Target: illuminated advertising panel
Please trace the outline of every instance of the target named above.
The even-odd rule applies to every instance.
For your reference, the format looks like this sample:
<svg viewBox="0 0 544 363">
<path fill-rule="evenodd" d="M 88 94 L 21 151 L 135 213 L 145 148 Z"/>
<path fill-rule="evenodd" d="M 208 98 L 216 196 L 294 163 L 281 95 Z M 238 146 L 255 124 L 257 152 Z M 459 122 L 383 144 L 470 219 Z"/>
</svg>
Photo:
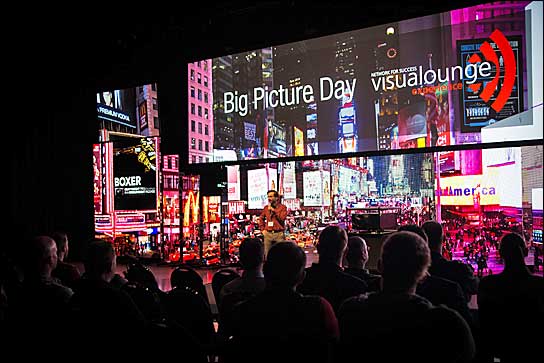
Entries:
<svg viewBox="0 0 544 363">
<path fill-rule="evenodd" d="M 482 163 L 483 167 L 497 167 L 509 165 L 513 164 L 517 161 L 519 161 L 521 149 L 519 148 L 510 147 L 508 148 L 490 149 L 486 149 L 482 150 Z"/>
<path fill-rule="evenodd" d="M 399 112 L 398 119 L 398 128 L 399 142 L 402 144 L 409 140 L 425 137 L 427 133 L 427 125 L 425 113 L 425 102 L 418 102 L 402 108 Z"/>
<path fill-rule="evenodd" d="M 542 211 L 543 209 L 543 188 L 535 188 L 531 190 L 532 206 L 533 211 Z"/>
<path fill-rule="evenodd" d="M 267 190 L 273 190 L 278 191 L 278 176 L 277 169 L 269 168 L 265 169 L 266 171 L 267 169 L 268 187 L 269 189 Z"/>
<path fill-rule="evenodd" d="M 229 201 L 228 204 L 228 213 L 231 215 L 235 215 L 243 213 L 245 213 L 245 202 L 243 201 Z"/>
<path fill-rule="evenodd" d="M 432 147 L 437 146 L 446 146 L 452 144 L 450 118 L 449 95 L 447 83 L 442 83 L 440 88 L 433 93 L 426 94 L 426 109 L 427 131 L 427 139 L 426 146 Z"/>
<path fill-rule="evenodd" d="M 498 178 L 499 174 L 495 172 L 490 172 L 485 175 L 479 175 L 457 176 L 442 178 L 440 180 L 440 189 L 435 192 L 440 194 L 440 201 L 442 205 L 454 205 L 474 206 L 476 200 L 479 200 L 479 205 L 500 205 L 500 193 L 498 183 Z"/>
<path fill-rule="evenodd" d="M 141 86 L 121 89 L 101 91 L 96 94 L 97 106 L 97 117 L 100 124 L 100 129 L 112 131 L 118 131 L 145 136 L 157 136 L 160 132 L 157 88 L 157 84 L 146 84 Z M 110 141 L 102 139 L 101 141 Z"/>
<path fill-rule="evenodd" d="M 220 196 L 203 196 L 203 218 L 204 216 L 203 222 L 210 223 L 220 223 L 220 210 L 219 212 L 220 204 Z"/>
<path fill-rule="evenodd" d="M 107 232 L 111 233 L 113 228 L 113 224 L 111 219 L 111 215 L 103 215 L 95 214 L 94 218 L 95 230 L 96 232 L 101 233 Z"/>
<path fill-rule="evenodd" d="M 323 199 L 322 197 L 323 206 L 330 206 L 331 202 L 331 198 L 330 177 L 330 172 L 326 171 L 323 171 L 321 177 L 322 175 L 322 187 L 323 193 L 322 192 Z"/>
<path fill-rule="evenodd" d="M 147 210 L 156 212 L 157 206 L 157 142 L 156 138 L 151 138 L 143 137 L 141 138 L 127 138 L 120 140 L 114 142 L 113 151 L 113 165 L 114 205 L 116 211 Z"/>
<path fill-rule="evenodd" d="M 128 213 L 126 214 L 122 214 L 116 215 L 116 220 L 115 227 L 116 231 L 122 232 L 126 231 L 143 230 L 146 228 L 145 219 L 145 215 L 141 213 Z"/>
<path fill-rule="evenodd" d="M 497 183 L 500 193 L 500 205 L 506 207 L 522 208 L 522 176 L 521 153 L 521 148 L 502 148 L 500 149 L 486 149 L 482 150 L 482 157 L 484 168 L 484 174 L 492 172 L 499 174 Z"/>
<path fill-rule="evenodd" d="M 195 190 L 182 190 L 182 208 L 183 214 L 182 225 L 185 231 L 189 231 L 189 227 L 199 223 L 199 192 Z"/>
<path fill-rule="evenodd" d="M 526 32 L 526 28 L 542 31 L 542 7 L 525 2 L 510 2 L 501 5 L 499 12 L 494 3 L 485 4 L 317 38 L 230 54 L 188 65 L 189 120 L 214 120 L 209 137 L 212 150 L 232 150 L 238 160 L 299 156 L 324 155 L 404 148 L 440 146 L 487 142 L 482 140 L 481 128 L 500 126 L 504 134 L 518 125 L 511 124 L 513 117 L 531 111 L 524 123 L 536 127 L 542 123 L 542 102 L 537 99 L 542 92 L 541 69 L 542 48 Z M 199 97 L 199 88 L 213 101 L 212 115 L 207 119 L 199 106 L 206 108 Z M 514 138 L 518 140 L 539 139 L 541 134 L 517 128 Z M 221 162 L 212 156 L 209 162 Z"/>
<path fill-rule="evenodd" d="M 341 138 L 340 145 L 340 149 L 343 153 L 354 152 L 358 149 L 356 149 L 357 141 L 355 137 L 344 137 L 346 138 Z"/>
<path fill-rule="evenodd" d="M 312 142 L 314 143 L 308 143 L 307 146 L 307 155 L 311 156 L 312 155 L 318 155 L 319 153 L 318 143 L 316 142 Z"/>
<path fill-rule="evenodd" d="M 180 203 L 179 196 L 179 191 L 165 190 L 163 193 L 163 216 L 165 225 L 175 225 L 179 224 L 179 218 L 180 208 L 179 201 Z"/>
<path fill-rule="evenodd" d="M 522 65 L 522 36 L 511 36 L 501 37 L 497 35 L 496 39 L 498 43 L 485 39 L 457 40 L 457 46 L 459 57 L 459 64 L 465 68 L 472 63 L 481 64 L 483 60 L 496 64 L 487 72 L 471 73 L 469 78 L 464 80 L 460 99 L 462 104 L 462 129 L 469 133 L 519 113 L 523 110 L 523 79 L 520 75 L 520 67 L 515 65 Z M 512 81 L 512 85 L 507 89 L 502 90 L 509 77 Z M 485 92 L 485 88 L 499 88 L 499 92 Z M 500 85 L 496 82 L 502 77 L 503 81 Z M 500 107 L 492 106 L 500 102 Z M 507 96 L 501 99 L 507 91 Z M 488 98 L 484 95 L 490 93 Z M 483 54 L 481 58 L 479 52 Z"/>
<path fill-rule="evenodd" d="M 338 186 L 338 192 L 342 194 L 342 193 L 349 194 L 358 192 L 358 188 L 360 183 L 360 173 L 354 170 L 340 165 L 338 175 L 339 175 Z"/>
<path fill-rule="evenodd" d="M 542 243 L 543 231 L 544 228 L 543 223 L 543 188 L 542 187 L 538 188 L 531 188 L 532 211 L 533 223 L 532 222 L 533 232 L 533 241 L 537 243 Z"/>
<path fill-rule="evenodd" d="M 516 163 L 511 165 L 496 168 L 499 175 L 498 183 L 500 195 L 500 205 L 505 207 L 522 208 L 522 182 L 521 163 Z"/>
<path fill-rule="evenodd" d="M 240 200 L 240 174 L 239 165 L 233 166 L 227 166 L 227 175 L 228 201 L 236 201 Z"/>
<path fill-rule="evenodd" d="M 139 104 L 138 108 L 139 116 L 140 130 L 145 130 L 148 126 L 148 117 L 147 106 L 147 102 L 144 101 Z"/>
<path fill-rule="evenodd" d="M 97 93 L 97 111 L 98 119 L 109 121 L 135 129 L 137 127 L 136 114 L 136 99 L 135 90 L 132 88 L 120 90 L 106 91 Z"/>
<path fill-rule="evenodd" d="M 295 161 L 283 163 L 283 179 L 284 177 L 283 186 L 283 199 L 296 199 L 296 188 L 295 165 Z"/>
<path fill-rule="evenodd" d="M 101 167 L 100 171 L 101 177 L 102 202 L 105 204 L 103 213 L 111 213 L 114 209 L 114 197 L 113 174 L 113 143 L 111 142 L 100 143 L 100 163 Z"/>
<path fill-rule="evenodd" d="M 321 207 L 323 204 L 323 185 L 321 177 L 321 171 L 309 171 L 303 173 L 303 202 L 305 207 Z"/>
<path fill-rule="evenodd" d="M 483 150 L 476 149 L 478 150 L 468 150 L 458 151 L 454 152 L 455 158 L 456 170 L 459 170 L 461 175 L 478 175 L 483 173 L 484 169 L 482 163 L 482 158 Z"/>
<path fill-rule="evenodd" d="M 296 198 L 297 199 L 284 199 L 282 202 L 286 207 L 288 211 L 295 211 L 300 210 L 300 199 Z"/>
<path fill-rule="evenodd" d="M 294 127 L 295 151 L 295 156 L 304 156 L 304 135 L 303 131 L 296 127 Z"/>
<path fill-rule="evenodd" d="M 102 181 L 102 177 L 101 168 L 102 170 L 101 161 L 101 151 L 100 153 L 101 145 L 96 143 L 93 147 L 93 182 L 94 210 L 95 214 L 101 214 L 103 210 L 102 199 L 102 188 L 103 190 Z"/>
<path fill-rule="evenodd" d="M 450 173 L 455 171 L 455 152 L 451 151 L 449 152 L 443 152 L 439 153 L 440 171 L 442 173 Z"/>
<path fill-rule="evenodd" d="M 252 123 L 244 122 L 244 136 L 245 140 L 255 141 L 256 139 L 256 125 Z"/>
<path fill-rule="evenodd" d="M 274 153 L 278 156 L 286 156 L 286 131 L 284 127 L 274 122 L 269 122 L 268 139 L 269 137 L 268 144 L 268 152 Z"/>
<path fill-rule="evenodd" d="M 261 209 L 268 204 L 267 196 L 267 192 L 269 189 L 267 173 L 266 169 L 257 169 L 253 170 L 247 170 L 248 188 L 248 209 Z"/>
</svg>

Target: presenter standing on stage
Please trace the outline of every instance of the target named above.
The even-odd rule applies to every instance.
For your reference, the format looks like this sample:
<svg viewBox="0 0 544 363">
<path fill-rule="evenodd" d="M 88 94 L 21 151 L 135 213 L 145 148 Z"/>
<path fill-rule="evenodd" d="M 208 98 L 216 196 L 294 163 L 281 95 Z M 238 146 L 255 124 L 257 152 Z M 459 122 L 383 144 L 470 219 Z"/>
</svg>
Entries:
<svg viewBox="0 0 544 363">
<path fill-rule="evenodd" d="M 278 191 L 273 190 L 269 190 L 267 194 L 269 204 L 264 207 L 259 219 L 259 225 L 264 237 L 264 246 L 265 258 L 273 244 L 285 240 L 285 220 L 287 216 L 287 210 L 286 206 L 280 203 Z"/>
</svg>

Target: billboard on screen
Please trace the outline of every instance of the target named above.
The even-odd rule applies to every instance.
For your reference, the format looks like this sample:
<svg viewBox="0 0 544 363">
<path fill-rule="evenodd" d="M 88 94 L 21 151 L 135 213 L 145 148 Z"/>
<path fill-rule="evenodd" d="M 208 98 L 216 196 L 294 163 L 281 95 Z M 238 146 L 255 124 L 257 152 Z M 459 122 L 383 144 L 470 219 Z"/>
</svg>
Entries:
<svg viewBox="0 0 544 363">
<path fill-rule="evenodd" d="M 140 137 L 142 138 L 126 138 L 113 142 L 113 172 L 114 206 L 116 211 L 157 211 L 157 138 Z"/>
<path fill-rule="evenodd" d="M 227 166 L 227 177 L 228 199 L 230 201 L 240 201 L 240 171 L 238 165 L 233 166 Z"/>
<path fill-rule="evenodd" d="M 457 176 L 441 178 L 440 183 L 440 189 L 435 188 L 437 195 L 440 194 L 440 203 L 443 205 L 461 205 L 465 206 L 482 205 L 500 205 L 500 190 L 498 184 L 498 173 L 492 172 L 485 175 L 479 175 Z"/>
<path fill-rule="evenodd" d="M 520 75 L 521 68 L 517 65 L 522 64 L 522 39 L 521 35 L 498 37 L 498 42 L 502 41 L 502 46 L 485 38 L 479 39 L 457 40 L 457 48 L 459 59 L 459 63 L 465 67 L 473 62 L 474 51 L 489 50 L 484 55 L 488 54 L 497 65 L 488 72 L 480 72 L 474 75 L 475 81 L 464 81 L 461 93 L 462 120 L 461 127 L 463 131 L 472 132 L 501 120 L 517 114 L 523 111 L 523 79 Z M 513 83 L 509 88 L 510 90 L 504 100 L 498 100 L 503 92 L 490 93 L 489 103 L 480 97 L 479 87 L 486 87 L 496 79 L 507 74 L 509 64 L 508 59 L 510 59 L 510 65 L 515 66 L 511 71 Z M 509 55 L 503 54 L 501 48 L 510 51 Z M 497 102 L 501 102 L 501 107 L 493 107 Z"/>
<path fill-rule="evenodd" d="M 295 165 L 295 161 L 283 163 L 283 199 L 296 199 L 296 186 Z"/>
<path fill-rule="evenodd" d="M 323 187 L 321 171 L 317 170 L 318 171 L 308 171 L 303 173 L 303 202 L 305 207 L 321 207 L 323 204 Z"/>
<path fill-rule="evenodd" d="M 94 210 L 94 214 L 101 214 L 103 211 L 103 200 L 102 196 L 104 187 L 102 177 L 103 179 L 102 172 L 101 144 L 93 144 L 93 188 Z"/>
<path fill-rule="evenodd" d="M 160 132 L 160 128 L 158 110 L 158 101 L 157 88 L 156 84 L 147 84 L 135 87 L 120 89 L 101 91 L 96 94 L 97 110 L 97 117 L 100 124 L 100 129 L 105 129 L 109 131 L 120 132 L 145 136 L 158 136 Z"/>
<path fill-rule="evenodd" d="M 97 93 L 97 114 L 99 119 L 107 120 L 125 126 L 135 129 L 137 127 L 136 110 L 136 101 L 134 89 L 121 90 L 105 91 Z"/>
<path fill-rule="evenodd" d="M 531 190 L 532 202 L 532 209 L 538 211 L 542 211 L 543 209 L 543 188 L 535 188 Z"/>
<path fill-rule="evenodd" d="M 270 168 L 263 168 L 261 169 L 247 170 L 248 194 L 248 209 L 262 209 L 268 204 L 267 194 L 268 190 L 277 190 L 277 170 Z"/>
<path fill-rule="evenodd" d="M 542 112 L 541 90 L 542 48 L 535 40 L 542 31 L 542 6 L 536 2 L 520 1 L 501 5 L 499 10 L 491 3 L 287 44 L 267 47 L 195 62 L 188 64 L 188 76 L 189 162 L 223 162 L 224 158 L 214 156 L 230 151 L 235 160 L 266 159 L 284 157 L 340 154 L 344 152 L 355 152 L 493 142 L 505 135 L 508 139 L 525 140 L 541 138 Z M 512 121 L 522 115 L 524 129 Z"/>
<path fill-rule="evenodd" d="M 331 202 L 331 191 L 330 176 L 330 172 L 326 171 L 323 171 L 321 177 L 322 175 L 322 202 L 323 206 L 330 206 Z"/>
</svg>

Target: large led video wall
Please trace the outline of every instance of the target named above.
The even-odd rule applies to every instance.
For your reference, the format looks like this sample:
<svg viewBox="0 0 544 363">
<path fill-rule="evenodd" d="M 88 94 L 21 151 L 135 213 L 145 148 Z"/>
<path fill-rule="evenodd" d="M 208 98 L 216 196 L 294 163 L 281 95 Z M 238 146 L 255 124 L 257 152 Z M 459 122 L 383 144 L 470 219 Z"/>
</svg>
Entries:
<svg viewBox="0 0 544 363">
<path fill-rule="evenodd" d="M 341 213 L 347 208 L 362 208 L 390 205 L 394 202 L 410 200 L 410 204 L 422 204 L 436 208 L 439 204 L 447 215 L 460 215 L 475 213 L 479 211 L 493 213 L 497 212 L 521 218 L 523 210 L 527 217 L 533 217 L 537 227 L 542 224 L 542 196 L 543 176 L 542 172 L 543 150 L 542 145 L 531 146 L 453 151 L 453 168 L 438 167 L 436 153 L 411 153 L 400 155 L 386 155 L 318 160 L 317 162 L 297 161 L 264 163 L 229 166 L 229 189 L 240 191 L 235 195 L 229 192 L 228 205 L 240 203 L 253 213 L 259 213 L 266 205 L 267 191 L 275 186 L 280 194 L 281 200 L 290 210 L 323 211 L 329 214 Z M 295 178 L 290 176 L 295 168 L 301 177 Z"/>
<path fill-rule="evenodd" d="M 404 149 L 542 138 L 542 2 L 519 1 L 500 5 L 486 4 L 334 35 L 213 58 L 188 64 L 188 149 L 189 163 L 205 163 L 300 156 L 327 155 L 380 150 Z"/>
</svg>

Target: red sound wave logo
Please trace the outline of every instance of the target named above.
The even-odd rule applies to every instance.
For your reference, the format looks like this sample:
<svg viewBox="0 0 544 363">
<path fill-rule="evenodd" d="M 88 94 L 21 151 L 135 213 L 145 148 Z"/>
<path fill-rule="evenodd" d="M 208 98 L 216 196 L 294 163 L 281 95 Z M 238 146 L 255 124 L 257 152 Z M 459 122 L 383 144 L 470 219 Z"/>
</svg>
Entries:
<svg viewBox="0 0 544 363">
<path fill-rule="evenodd" d="M 502 55 L 504 64 L 504 79 L 500 90 L 496 98 L 490 106 L 497 112 L 502 109 L 510 96 L 512 92 L 515 81 L 516 73 L 516 63 L 514 53 L 509 42 L 500 30 L 496 30 L 491 34 L 490 38 L 497 46 Z M 490 44 L 486 41 L 481 45 L 479 49 L 487 61 L 492 62 L 495 66 L 496 71 L 494 79 L 486 85 L 480 94 L 479 97 L 488 103 L 496 90 L 501 76 L 501 66 L 497 54 Z M 482 61 L 478 54 L 473 54 L 469 59 L 469 63 L 478 63 Z M 481 83 L 475 83 L 469 86 L 474 92 L 478 92 L 481 87 Z"/>
</svg>

